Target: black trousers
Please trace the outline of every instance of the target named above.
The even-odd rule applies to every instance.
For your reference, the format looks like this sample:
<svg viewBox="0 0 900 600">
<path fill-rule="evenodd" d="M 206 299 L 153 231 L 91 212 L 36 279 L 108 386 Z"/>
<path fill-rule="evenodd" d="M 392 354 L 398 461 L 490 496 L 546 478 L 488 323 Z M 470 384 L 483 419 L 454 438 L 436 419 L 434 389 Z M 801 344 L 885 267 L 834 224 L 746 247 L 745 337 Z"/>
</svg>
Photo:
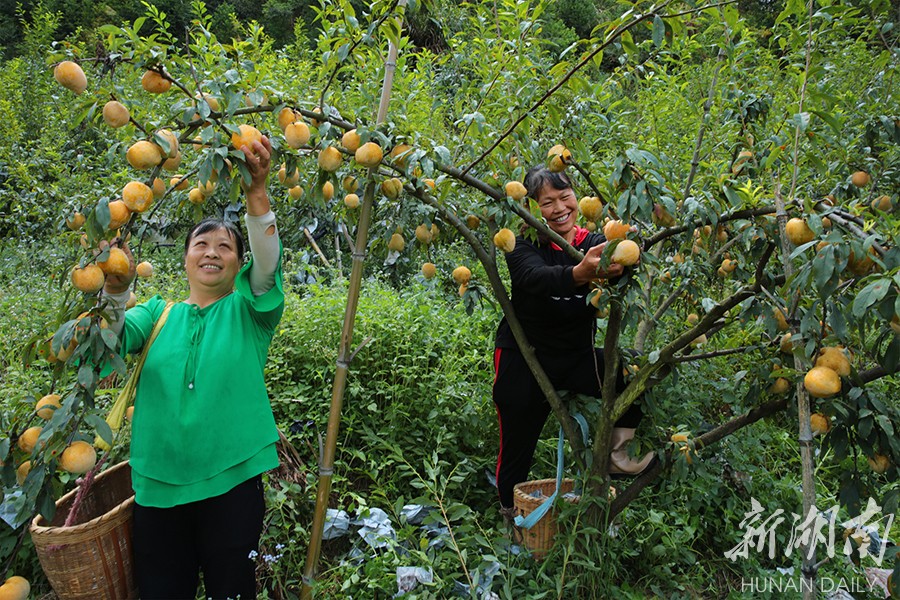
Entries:
<svg viewBox="0 0 900 600">
<path fill-rule="evenodd" d="M 201 570 L 207 598 L 232 598 L 251 599 L 256 597 L 255 562 L 249 553 L 258 549 L 265 508 L 261 475 L 243 482 L 223 495 L 170 508 L 158 508 L 135 505 L 133 537 L 136 580 L 141 599 L 195 599 L 197 592 Z"/>
<path fill-rule="evenodd" d="M 496 348 L 494 357 L 495 375 L 493 398 L 498 413 L 500 442 L 496 471 L 497 483 L 501 506 L 513 507 L 513 489 L 516 484 L 527 480 L 537 443 L 551 408 L 518 349 Z M 601 384 L 604 365 L 602 349 L 595 348 L 574 354 L 538 353 L 538 359 L 556 389 L 597 397 L 601 395 Z M 636 428 L 642 417 L 640 405 L 635 402 L 616 423 L 615 427 Z M 617 376 L 616 391 L 625 389 L 624 376 L 619 368 Z"/>
</svg>

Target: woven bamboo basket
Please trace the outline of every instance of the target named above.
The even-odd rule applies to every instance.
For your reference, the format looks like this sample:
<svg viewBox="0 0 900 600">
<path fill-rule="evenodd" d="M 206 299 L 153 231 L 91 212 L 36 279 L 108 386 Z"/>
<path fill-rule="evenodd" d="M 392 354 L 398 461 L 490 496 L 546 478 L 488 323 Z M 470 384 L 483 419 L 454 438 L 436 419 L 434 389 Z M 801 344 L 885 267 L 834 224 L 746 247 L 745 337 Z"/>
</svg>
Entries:
<svg viewBox="0 0 900 600">
<path fill-rule="evenodd" d="M 553 544 L 557 531 L 557 516 L 555 508 L 551 508 L 534 526 L 529 529 L 522 528 L 523 543 L 532 553 L 535 559 L 543 560 Z M 514 505 L 518 512 L 523 518 L 528 516 L 552 494 L 556 487 L 556 479 L 545 479 L 518 483 L 514 488 Z M 574 479 L 562 479 L 559 496 L 570 493 L 574 490 Z M 565 498 L 566 502 L 574 503 L 578 502 L 578 497 Z M 541 491 L 541 497 L 536 497 L 531 494 L 537 491 Z"/>
<path fill-rule="evenodd" d="M 98 475 L 83 499 L 75 526 L 63 526 L 78 490 L 73 490 L 56 501 L 56 516 L 49 523 L 40 515 L 31 522 L 30 531 L 42 567 L 53 589 L 61 600 L 118 600 L 138 597 L 133 575 L 132 538 L 132 513 L 134 501 L 130 466 L 126 460 Z"/>
</svg>

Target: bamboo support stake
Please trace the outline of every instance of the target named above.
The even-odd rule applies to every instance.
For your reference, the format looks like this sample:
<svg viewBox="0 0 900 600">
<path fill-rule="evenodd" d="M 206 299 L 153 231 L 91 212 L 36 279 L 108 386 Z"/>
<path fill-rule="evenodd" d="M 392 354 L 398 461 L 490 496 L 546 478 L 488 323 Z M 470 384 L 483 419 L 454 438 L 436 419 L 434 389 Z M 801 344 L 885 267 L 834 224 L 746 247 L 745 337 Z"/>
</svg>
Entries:
<svg viewBox="0 0 900 600">
<path fill-rule="evenodd" d="M 330 495 L 339 427 L 350 362 L 352 358 L 352 339 L 361 286 L 369 229 L 372 218 L 375 190 L 374 169 L 370 169 L 357 229 L 357 236 L 353 253 L 348 295 L 332 392 L 332 398 L 324 448 L 319 460 L 319 481 L 316 498 L 316 505 L 300 597 L 304 600 L 312 598 L 312 588 L 320 555 L 326 514 Z M 384 122 L 387 112 L 398 51 L 397 45 L 391 42 L 385 68 L 384 82 L 375 127 Z M 397 31 L 402 28 L 402 12 L 407 0 L 399 0 L 398 4 Z"/>
</svg>

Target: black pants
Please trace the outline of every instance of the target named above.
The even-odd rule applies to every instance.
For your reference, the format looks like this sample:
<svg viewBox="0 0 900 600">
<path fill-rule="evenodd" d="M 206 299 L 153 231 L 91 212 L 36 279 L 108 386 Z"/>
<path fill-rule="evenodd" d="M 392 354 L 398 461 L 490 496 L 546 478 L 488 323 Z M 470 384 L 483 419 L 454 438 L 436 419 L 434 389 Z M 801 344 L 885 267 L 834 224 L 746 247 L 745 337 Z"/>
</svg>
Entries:
<svg viewBox="0 0 900 600">
<path fill-rule="evenodd" d="M 258 548 L 265 509 L 261 475 L 243 482 L 223 495 L 170 508 L 134 506 L 134 533 L 135 575 L 141 599 L 195 599 L 201 570 L 207 598 L 256 598 L 255 562 L 249 555 Z"/>
<path fill-rule="evenodd" d="M 497 461 L 496 476 L 501 505 L 505 507 L 513 507 L 513 489 L 516 484 L 527 480 L 537 443 L 551 408 L 518 349 L 496 348 L 494 357 L 495 375 L 493 398 L 498 414 L 500 438 L 500 448 Z M 538 353 L 538 359 L 556 389 L 597 397 L 601 395 L 600 384 L 604 367 L 602 349 L 597 348 L 574 354 L 558 354 Z M 616 423 L 615 427 L 636 428 L 642 416 L 640 405 L 635 402 Z M 617 377 L 616 390 L 621 392 L 626 386 L 620 368 Z"/>
</svg>

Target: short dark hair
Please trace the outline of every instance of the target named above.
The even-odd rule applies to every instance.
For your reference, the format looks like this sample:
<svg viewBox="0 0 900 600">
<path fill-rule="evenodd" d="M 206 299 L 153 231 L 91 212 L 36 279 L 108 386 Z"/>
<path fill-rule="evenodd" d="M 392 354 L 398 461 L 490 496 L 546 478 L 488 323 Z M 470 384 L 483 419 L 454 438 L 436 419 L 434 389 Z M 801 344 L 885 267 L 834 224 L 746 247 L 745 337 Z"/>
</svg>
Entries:
<svg viewBox="0 0 900 600">
<path fill-rule="evenodd" d="M 207 217 L 194 225 L 187 235 L 184 244 L 184 252 L 186 255 L 191 240 L 196 236 L 220 229 L 225 229 L 236 244 L 236 250 L 239 261 L 242 261 L 245 247 L 244 237 L 239 228 L 233 223 L 217 217 Z"/>
<path fill-rule="evenodd" d="M 524 185 L 526 188 L 528 197 L 537 200 L 537 195 L 547 182 L 555 189 L 560 190 L 573 188 L 571 181 L 565 172 L 554 172 L 542 165 L 538 165 L 530 168 L 524 179 Z"/>
</svg>

